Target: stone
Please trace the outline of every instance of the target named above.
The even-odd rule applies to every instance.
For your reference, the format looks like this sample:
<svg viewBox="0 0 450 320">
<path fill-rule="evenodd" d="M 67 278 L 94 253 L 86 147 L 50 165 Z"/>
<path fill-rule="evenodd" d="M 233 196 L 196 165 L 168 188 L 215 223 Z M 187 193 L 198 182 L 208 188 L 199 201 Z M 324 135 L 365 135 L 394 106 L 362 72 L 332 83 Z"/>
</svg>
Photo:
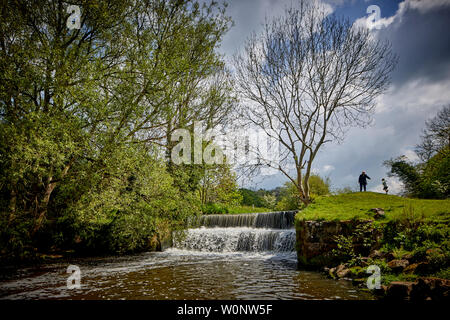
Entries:
<svg viewBox="0 0 450 320">
<path fill-rule="evenodd" d="M 328 275 L 332 278 L 336 277 L 335 276 L 336 268 L 330 268 L 328 272 Z"/>
<path fill-rule="evenodd" d="M 416 273 L 417 266 L 419 265 L 418 263 L 414 263 L 409 265 L 403 269 L 403 273 L 410 274 L 412 274 Z"/>
<path fill-rule="evenodd" d="M 413 274 L 424 275 L 428 273 L 429 273 L 430 269 L 429 263 L 425 262 L 421 262 L 419 263 L 414 263 L 409 265 L 403 269 L 403 273 L 409 274 Z"/>
<path fill-rule="evenodd" d="M 374 218 L 376 219 L 380 219 L 385 217 L 385 213 L 383 209 L 381 208 L 373 208 L 369 210 L 375 213 Z"/>
<path fill-rule="evenodd" d="M 448 300 L 450 295 L 450 280 L 437 278 L 419 278 L 417 282 L 412 286 L 412 290 L 410 294 L 411 300 L 435 300 L 440 301 Z"/>
<path fill-rule="evenodd" d="M 388 253 L 387 253 L 382 257 L 387 261 L 395 260 L 395 256 L 390 252 Z"/>
<path fill-rule="evenodd" d="M 379 259 L 383 258 L 383 257 L 385 254 L 378 250 L 376 250 L 372 251 L 369 255 L 369 258 L 374 259 Z"/>
<path fill-rule="evenodd" d="M 413 259 L 413 255 L 408 253 L 404 255 L 403 254 L 402 259 L 404 259 L 410 261 Z"/>
<path fill-rule="evenodd" d="M 412 289 L 414 284 L 413 282 L 399 281 L 395 281 L 390 283 L 386 290 L 386 293 L 385 298 L 391 300 L 409 300 Z"/>
<path fill-rule="evenodd" d="M 388 263 L 388 267 L 394 271 L 395 272 L 400 272 L 409 265 L 409 264 L 408 260 L 402 259 L 395 259 L 389 262 Z"/>
<path fill-rule="evenodd" d="M 345 266 L 346 265 L 340 264 L 336 269 L 336 274 L 339 278 L 343 278 L 348 276 L 351 272 L 352 271 Z"/>
</svg>

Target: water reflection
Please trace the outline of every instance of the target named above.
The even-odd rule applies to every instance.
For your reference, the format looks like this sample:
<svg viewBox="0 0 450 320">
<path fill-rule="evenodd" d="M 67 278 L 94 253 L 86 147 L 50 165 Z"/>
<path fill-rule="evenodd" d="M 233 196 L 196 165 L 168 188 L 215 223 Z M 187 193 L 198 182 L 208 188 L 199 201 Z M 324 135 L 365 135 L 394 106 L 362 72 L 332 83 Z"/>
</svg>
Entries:
<svg viewBox="0 0 450 320">
<path fill-rule="evenodd" d="M 143 254 L 123 257 L 90 258 L 73 260 L 65 264 L 49 264 L 37 269 L 20 269 L 10 279 L 0 282 L 0 299 L 6 299 L 373 299 L 371 294 L 355 287 L 349 281 L 337 281 L 328 279 L 320 273 L 296 270 L 296 258 L 294 253 L 290 253 L 274 255 L 265 253 L 211 253 L 171 249 L 164 252 Z M 69 263 L 78 265 L 82 273 L 81 277 L 82 289 L 66 289 L 66 269 Z"/>
</svg>

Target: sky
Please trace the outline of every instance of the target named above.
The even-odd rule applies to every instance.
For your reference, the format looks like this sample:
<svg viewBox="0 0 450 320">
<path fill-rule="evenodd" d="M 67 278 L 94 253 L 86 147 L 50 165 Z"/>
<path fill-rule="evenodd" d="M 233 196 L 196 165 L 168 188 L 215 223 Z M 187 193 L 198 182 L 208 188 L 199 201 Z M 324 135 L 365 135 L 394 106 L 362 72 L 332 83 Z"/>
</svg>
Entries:
<svg viewBox="0 0 450 320">
<path fill-rule="evenodd" d="M 401 192 L 402 184 L 395 178 L 387 176 L 388 169 L 383 166 L 383 161 L 403 155 L 414 161 L 418 160 L 413 148 L 419 141 L 426 120 L 435 116 L 442 106 L 450 103 L 450 0 L 316 0 L 321 2 L 335 14 L 347 17 L 356 24 L 365 24 L 368 17 L 367 8 L 371 5 L 377 5 L 380 9 L 380 19 L 371 31 L 377 38 L 390 41 L 394 52 L 399 56 L 399 62 L 392 76 L 392 82 L 387 92 L 378 98 L 372 124 L 365 128 L 351 128 L 342 143 L 330 143 L 323 146 L 314 163 L 314 171 L 320 175 L 331 179 L 333 189 L 345 187 L 358 188 L 358 175 L 364 170 L 371 179 L 368 185 L 370 191 L 382 192 L 381 178 L 386 178 L 391 192 L 395 194 Z M 295 4 L 294 0 L 228 0 L 227 14 L 234 20 L 234 27 L 227 33 L 219 50 L 227 61 L 244 46 L 246 40 L 252 33 L 261 31 L 264 20 L 282 14 L 286 5 Z M 260 188 L 271 189 L 281 185 L 287 180 L 282 173 L 239 180 L 241 186 L 258 189 Z"/>
</svg>

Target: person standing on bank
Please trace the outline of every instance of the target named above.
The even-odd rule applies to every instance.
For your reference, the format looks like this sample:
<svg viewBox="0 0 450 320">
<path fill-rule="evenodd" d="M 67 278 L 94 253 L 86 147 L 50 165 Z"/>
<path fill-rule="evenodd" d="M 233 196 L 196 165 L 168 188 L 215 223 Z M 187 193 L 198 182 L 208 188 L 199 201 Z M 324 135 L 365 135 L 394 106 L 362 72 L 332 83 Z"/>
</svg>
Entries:
<svg viewBox="0 0 450 320">
<path fill-rule="evenodd" d="M 367 181 L 367 179 L 372 179 L 368 176 L 367 176 L 365 172 L 363 171 L 361 175 L 359 176 L 360 192 L 362 192 L 363 187 L 364 189 L 364 191 L 366 191 Z"/>
</svg>

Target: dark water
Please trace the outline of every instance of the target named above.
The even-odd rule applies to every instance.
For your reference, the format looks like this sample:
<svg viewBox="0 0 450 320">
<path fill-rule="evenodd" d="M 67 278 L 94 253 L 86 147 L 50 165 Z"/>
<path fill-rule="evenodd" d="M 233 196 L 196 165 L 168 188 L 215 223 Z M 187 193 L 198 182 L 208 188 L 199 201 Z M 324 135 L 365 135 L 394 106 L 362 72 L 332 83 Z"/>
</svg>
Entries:
<svg viewBox="0 0 450 320">
<path fill-rule="evenodd" d="M 0 299 L 7 299 L 373 299 L 372 295 L 355 287 L 348 281 L 343 280 L 339 281 L 328 279 L 320 273 L 296 270 L 295 256 L 291 253 L 280 254 L 258 253 L 215 253 L 170 249 L 164 252 L 151 253 L 122 257 L 79 259 L 69 262 L 79 266 L 81 273 L 81 289 L 67 289 L 66 281 L 69 275 L 66 271 L 68 264 L 49 264 L 37 269 L 21 269 L 11 279 L 0 282 Z"/>
</svg>

